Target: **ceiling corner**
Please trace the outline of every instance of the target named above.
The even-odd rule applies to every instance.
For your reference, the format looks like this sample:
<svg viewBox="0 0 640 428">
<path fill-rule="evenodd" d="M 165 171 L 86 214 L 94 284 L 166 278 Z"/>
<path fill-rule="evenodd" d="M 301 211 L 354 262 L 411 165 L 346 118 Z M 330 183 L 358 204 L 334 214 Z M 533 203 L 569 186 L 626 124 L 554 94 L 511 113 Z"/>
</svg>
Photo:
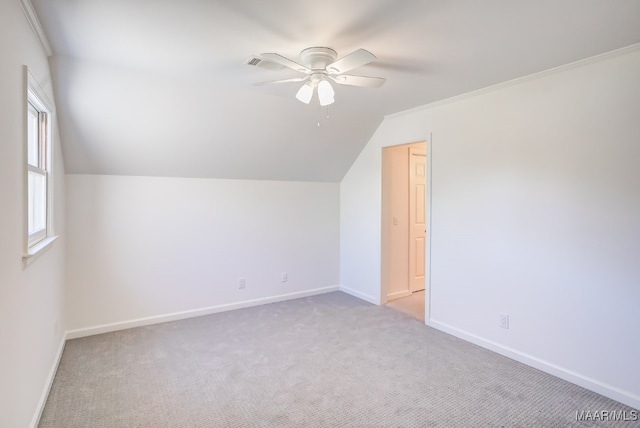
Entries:
<svg viewBox="0 0 640 428">
<path fill-rule="evenodd" d="M 40 41 L 42 46 L 46 52 L 48 57 L 53 56 L 53 51 L 46 35 L 38 17 L 32 4 L 30 0 L 18 0 L 32 29 L 37 36 Z"/>
</svg>

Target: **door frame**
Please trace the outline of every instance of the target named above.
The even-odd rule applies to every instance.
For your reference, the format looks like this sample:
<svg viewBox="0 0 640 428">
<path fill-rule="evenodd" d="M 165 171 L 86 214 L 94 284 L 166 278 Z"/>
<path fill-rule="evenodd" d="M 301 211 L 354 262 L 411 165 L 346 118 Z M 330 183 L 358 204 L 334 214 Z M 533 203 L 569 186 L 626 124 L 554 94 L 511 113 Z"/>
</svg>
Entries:
<svg viewBox="0 0 640 428">
<path fill-rule="evenodd" d="M 425 260 L 425 324 L 429 324 L 430 320 L 431 296 L 431 246 L 432 236 L 431 232 L 432 214 L 432 137 L 430 134 L 428 138 L 407 143 L 392 144 L 381 148 L 381 251 L 380 294 L 379 301 L 381 305 L 386 304 L 389 287 L 389 274 L 390 256 L 388 247 L 390 240 L 390 232 L 388 227 L 391 223 L 391 216 L 390 209 L 388 173 L 390 166 L 389 156 L 387 154 L 387 149 L 393 147 L 422 143 L 426 144 L 426 193 L 425 197 L 426 211 L 425 209 L 426 219 Z"/>
</svg>

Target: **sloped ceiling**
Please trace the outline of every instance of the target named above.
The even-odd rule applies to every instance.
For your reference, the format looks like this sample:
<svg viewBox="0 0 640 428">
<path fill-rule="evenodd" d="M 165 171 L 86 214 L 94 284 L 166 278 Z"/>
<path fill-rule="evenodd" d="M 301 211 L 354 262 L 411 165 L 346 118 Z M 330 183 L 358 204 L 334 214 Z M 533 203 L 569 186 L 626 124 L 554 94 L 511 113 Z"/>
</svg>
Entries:
<svg viewBox="0 0 640 428">
<path fill-rule="evenodd" d="M 321 181 L 340 181 L 386 114 L 394 113 L 640 42 L 640 1 L 584 0 L 542 1 L 520 0 L 366 0 L 358 1 L 242 0 L 32 0 L 54 51 L 51 61 L 66 168 L 71 173 Z M 379 90 L 335 85 L 337 101 L 326 111 L 313 102 L 306 106 L 293 98 L 300 84 L 253 86 L 257 82 L 295 76 L 294 72 L 266 70 L 242 64 L 250 55 L 273 51 L 297 60 L 300 50 L 312 46 L 331 46 L 341 57 L 360 47 L 373 52 L 379 60 L 352 72 L 356 74 L 386 77 L 388 82 Z"/>
</svg>

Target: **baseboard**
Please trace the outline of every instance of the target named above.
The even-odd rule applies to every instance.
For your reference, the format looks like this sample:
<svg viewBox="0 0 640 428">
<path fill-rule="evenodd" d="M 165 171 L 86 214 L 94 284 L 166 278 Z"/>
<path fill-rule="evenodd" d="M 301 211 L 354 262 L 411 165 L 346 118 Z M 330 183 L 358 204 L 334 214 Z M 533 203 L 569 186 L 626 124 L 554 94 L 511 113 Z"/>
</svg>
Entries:
<svg viewBox="0 0 640 428">
<path fill-rule="evenodd" d="M 387 302 L 405 297 L 411 296 L 412 292 L 408 290 L 387 294 Z"/>
<path fill-rule="evenodd" d="M 125 321 L 106 324 L 91 327 L 72 330 L 66 332 L 66 338 L 67 340 L 132 328 L 173 321 L 201 316 L 216 313 L 245 308 L 294 299 L 337 291 L 341 288 L 337 285 L 292 293 L 226 304 L 154 316 Z"/>
<path fill-rule="evenodd" d="M 497 353 L 545 372 L 572 383 L 612 399 L 636 409 L 640 409 L 640 396 L 631 393 L 564 368 L 519 351 L 456 328 L 444 323 L 439 322 L 432 319 L 427 322 L 427 325 L 434 328 Z"/>
<path fill-rule="evenodd" d="M 39 401 L 35 411 L 34 415 L 30 424 L 30 428 L 37 428 L 38 426 L 51 388 L 63 353 L 66 341 L 66 338 L 63 336 L 59 345 L 56 357 L 51 368 L 49 373 Z"/>
<path fill-rule="evenodd" d="M 340 284 L 339 290 L 351 295 L 360 299 L 376 305 L 380 305 L 380 303 L 379 299 L 344 286 Z"/>
</svg>

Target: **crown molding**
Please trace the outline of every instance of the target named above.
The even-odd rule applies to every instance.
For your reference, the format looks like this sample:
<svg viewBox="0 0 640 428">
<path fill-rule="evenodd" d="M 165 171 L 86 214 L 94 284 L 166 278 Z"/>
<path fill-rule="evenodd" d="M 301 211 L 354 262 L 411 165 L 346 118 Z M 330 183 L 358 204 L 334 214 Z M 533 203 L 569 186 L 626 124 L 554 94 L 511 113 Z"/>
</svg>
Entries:
<svg viewBox="0 0 640 428">
<path fill-rule="evenodd" d="M 401 117 L 437 107 L 454 102 L 499 90 L 503 88 L 515 85 L 550 75 L 570 69 L 579 67 L 584 65 L 598 62 L 640 50 L 640 43 L 636 43 L 631 45 L 600 54 L 555 67 L 527 75 L 486 87 L 451 97 L 436 101 L 409 109 L 389 114 L 384 116 L 385 119 L 391 119 Z"/>
<path fill-rule="evenodd" d="M 43 48 L 46 52 L 48 57 L 53 56 L 53 51 L 38 17 L 32 4 L 30 0 L 19 0 L 26 17 L 32 29 L 39 39 Z"/>
</svg>

